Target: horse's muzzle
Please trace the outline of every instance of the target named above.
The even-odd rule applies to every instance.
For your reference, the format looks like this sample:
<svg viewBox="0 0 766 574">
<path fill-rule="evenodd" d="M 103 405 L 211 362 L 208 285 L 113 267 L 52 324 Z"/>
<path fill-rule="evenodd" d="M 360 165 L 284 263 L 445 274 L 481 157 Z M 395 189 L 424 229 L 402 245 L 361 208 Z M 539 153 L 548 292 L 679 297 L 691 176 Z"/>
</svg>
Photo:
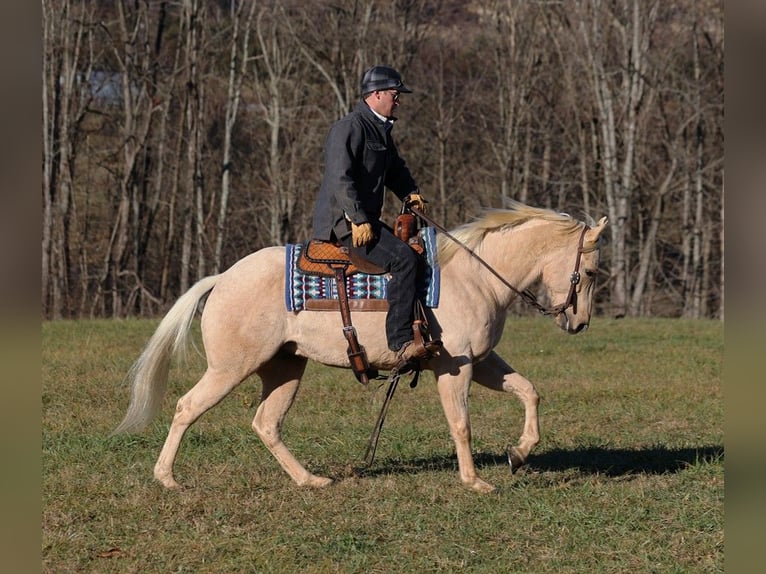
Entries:
<svg viewBox="0 0 766 574">
<path fill-rule="evenodd" d="M 557 315 L 556 322 L 558 326 L 569 334 L 577 334 L 584 331 L 588 328 L 589 321 L 584 321 L 576 322 L 572 321 L 567 312 L 563 311 Z"/>
</svg>

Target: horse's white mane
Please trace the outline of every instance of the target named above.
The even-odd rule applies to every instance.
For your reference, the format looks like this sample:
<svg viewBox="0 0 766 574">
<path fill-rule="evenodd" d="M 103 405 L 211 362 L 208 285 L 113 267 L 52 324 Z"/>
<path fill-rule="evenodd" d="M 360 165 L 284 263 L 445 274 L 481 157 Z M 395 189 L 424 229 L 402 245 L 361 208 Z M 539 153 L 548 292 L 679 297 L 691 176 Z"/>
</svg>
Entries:
<svg viewBox="0 0 766 574">
<path fill-rule="evenodd" d="M 561 223 L 560 232 L 565 235 L 575 233 L 580 229 L 582 224 L 567 214 L 543 208 L 533 207 L 514 200 L 507 200 L 505 209 L 485 209 L 476 219 L 450 231 L 451 235 L 465 246 L 472 250 L 476 249 L 488 232 L 499 230 L 503 228 L 517 226 L 534 219 Z M 462 248 L 443 234 L 438 234 L 437 243 L 440 264 L 446 263 Z"/>
</svg>

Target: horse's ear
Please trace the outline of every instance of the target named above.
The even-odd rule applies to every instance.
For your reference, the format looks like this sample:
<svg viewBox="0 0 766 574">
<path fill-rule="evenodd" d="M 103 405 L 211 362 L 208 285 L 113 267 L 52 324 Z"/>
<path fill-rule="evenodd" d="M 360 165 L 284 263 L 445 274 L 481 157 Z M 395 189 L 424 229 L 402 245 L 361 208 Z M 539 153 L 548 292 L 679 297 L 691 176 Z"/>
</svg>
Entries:
<svg viewBox="0 0 766 574">
<path fill-rule="evenodd" d="M 607 225 L 608 221 L 606 215 L 598 221 L 598 224 L 587 233 L 587 239 L 593 242 L 597 242 L 600 236 L 605 229 Z"/>
</svg>

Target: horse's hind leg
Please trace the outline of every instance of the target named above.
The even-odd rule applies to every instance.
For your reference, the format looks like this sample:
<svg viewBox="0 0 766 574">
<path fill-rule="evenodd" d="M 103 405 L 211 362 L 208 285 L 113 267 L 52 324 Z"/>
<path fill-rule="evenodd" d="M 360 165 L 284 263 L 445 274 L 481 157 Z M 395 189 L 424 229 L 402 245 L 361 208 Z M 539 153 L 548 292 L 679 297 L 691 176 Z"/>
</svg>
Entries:
<svg viewBox="0 0 766 574">
<path fill-rule="evenodd" d="M 328 485 L 333 481 L 329 478 L 317 476 L 309 472 L 290 452 L 281 438 L 281 428 L 286 415 L 294 400 L 307 362 L 305 358 L 284 354 L 279 354 L 257 370 L 263 385 L 261 401 L 252 424 L 253 428 L 282 467 L 297 485 L 320 487 Z"/>
<path fill-rule="evenodd" d="M 513 471 L 525 464 L 529 454 L 540 440 L 538 415 L 539 395 L 531 382 L 515 371 L 493 351 L 485 359 L 474 365 L 473 379 L 480 384 L 491 389 L 515 394 L 523 404 L 525 409 L 525 420 L 522 434 L 517 446 L 509 446 L 507 451 L 509 462 Z"/>
<path fill-rule="evenodd" d="M 209 368 L 197 384 L 178 400 L 176 409 L 170 429 L 160 454 L 154 468 L 154 475 L 156 479 L 168 488 L 176 488 L 180 486 L 175 480 L 173 474 L 173 464 L 182 439 L 187 429 L 203 414 L 218 403 L 235 387 L 245 378 L 236 373 L 225 371 L 219 371 Z"/>
</svg>

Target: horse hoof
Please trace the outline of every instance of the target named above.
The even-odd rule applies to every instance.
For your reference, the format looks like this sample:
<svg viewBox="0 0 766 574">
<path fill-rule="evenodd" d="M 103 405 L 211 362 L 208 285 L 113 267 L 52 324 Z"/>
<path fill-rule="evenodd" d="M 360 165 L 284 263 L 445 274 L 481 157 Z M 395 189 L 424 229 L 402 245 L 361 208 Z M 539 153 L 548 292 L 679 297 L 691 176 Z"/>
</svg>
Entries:
<svg viewBox="0 0 766 574">
<path fill-rule="evenodd" d="M 514 473 L 525 464 L 525 460 L 516 448 L 517 447 L 509 447 L 507 450 L 508 461 L 511 469 L 511 472 Z"/>
<path fill-rule="evenodd" d="M 177 482 L 171 477 L 166 477 L 162 478 L 158 477 L 154 477 L 166 488 L 172 490 L 182 490 L 182 485 Z"/>
<path fill-rule="evenodd" d="M 470 486 L 475 491 L 482 493 L 490 493 L 496 490 L 494 486 L 482 480 L 477 478 L 473 482 Z"/>
<path fill-rule="evenodd" d="M 328 486 L 332 484 L 333 480 L 329 478 L 320 476 L 312 475 L 301 485 L 316 488 L 323 488 Z"/>
</svg>

